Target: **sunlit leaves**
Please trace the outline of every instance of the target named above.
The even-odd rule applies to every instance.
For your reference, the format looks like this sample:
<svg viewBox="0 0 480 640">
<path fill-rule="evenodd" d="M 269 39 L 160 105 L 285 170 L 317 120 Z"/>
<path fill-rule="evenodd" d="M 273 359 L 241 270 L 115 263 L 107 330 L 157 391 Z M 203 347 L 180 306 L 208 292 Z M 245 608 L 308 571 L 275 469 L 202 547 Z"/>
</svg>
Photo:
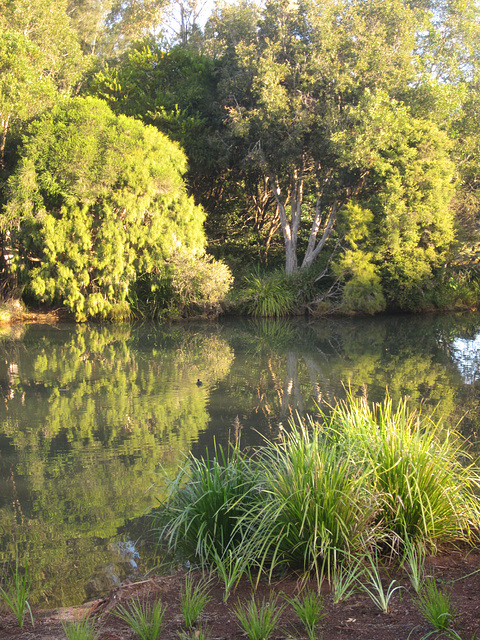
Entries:
<svg viewBox="0 0 480 640">
<path fill-rule="evenodd" d="M 177 146 L 156 130 L 124 116 L 116 116 L 99 100 L 78 98 L 54 109 L 31 127 L 20 167 L 10 181 L 11 197 L 3 220 L 4 228 L 19 228 L 20 256 L 19 267 L 32 294 L 38 300 L 63 304 L 78 318 L 128 315 L 127 297 L 129 285 L 138 274 L 154 270 L 180 244 L 195 250 L 203 248 L 203 212 L 186 195 L 182 177 L 185 167 L 185 156 Z"/>
</svg>

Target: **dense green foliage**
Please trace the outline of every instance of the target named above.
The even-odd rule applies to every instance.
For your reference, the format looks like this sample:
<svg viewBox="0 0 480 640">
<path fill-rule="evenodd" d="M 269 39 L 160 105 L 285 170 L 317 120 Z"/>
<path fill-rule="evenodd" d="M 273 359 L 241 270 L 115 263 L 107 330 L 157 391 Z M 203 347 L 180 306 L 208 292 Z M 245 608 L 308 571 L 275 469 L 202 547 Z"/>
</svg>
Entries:
<svg viewBox="0 0 480 640">
<path fill-rule="evenodd" d="M 3 221 L 4 228 L 16 230 L 14 241 L 18 248 L 17 267 L 21 279 L 35 298 L 53 304 L 62 304 L 80 320 L 90 317 L 104 318 L 128 315 L 127 298 L 130 287 L 139 275 L 161 269 L 166 258 L 179 246 L 197 254 L 203 247 L 203 213 L 185 193 L 182 178 L 186 159 L 178 147 L 155 129 L 125 116 L 115 116 L 103 102 L 95 99 L 76 98 L 51 110 L 31 127 L 18 168 L 9 180 L 10 198 Z"/>
<path fill-rule="evenodd" d="M 197 460 L 192 456 L 173 482 L 164 506 L 159 508 L 158 517 L 164 524 L 159 539 L 166 539 L 171 549 L 180 550 L 210 567 L 232 553 L 252 571 L 255 566 L 261 571 L 272 571 L 280 566 L 315 573 L 320 583 L 325 572 L 331 577 L 339 564 L 354 557 L 361 557 L 369 549 L 391 553 L 415 542 L 432 548 L 441 543 L 470 540 L 479 534 L 480 516 L 476 494 L 479 469 L 464 464 L 465 451 L 458 443 L 457 434 L 446 434 L 401 403 L 394 410 L 390 399 L 371 408 L 365 400 L 350 397 L 347 402 L 339 404 L 321 422 L 304 425 L 290 424 L 291 430 L 277 443 L 268 442 L 256 460 L 248 459 L 235 445 L 228 460 L 221 448 L 215 457 Z"/>
<path fill-rule="evenodd" d="M 38 227 L 30 224 L 32 211 L 21 198 L 29 179 L 24 165 L 46 121 L 63 152 L 57 157 L 70 164 L 58 114 L 67 97 L 79 93 L 106 101 L 118 118 L 128 115 L 152 127 L 182 145 L 188 164 L 181 161 L 186 193 L 204 208 L 206 239 L 193 244 L 228 262 L 239 284 L 259 266 L 276 271 L 282 263 L 287 275 L 308 270 L 309 285 L 292 297 L 286 284 L 284 301 L 274 291 L 275 276 L 250 276 L 237 309 L 259 315 L 278 315 L 300 311 L 356 313 L 476 306 L 480 288 L 478 224 L 478 74 L 479 8 L 473 0 L 410 2 L 405 0 L 267 1 L 264 6 L 245 0 L 216 7 L 203 29 L 197 24 L 199 8 L 195 2 L 68 0 L 30 3 L 25 0 L 0 0 L 0 198 L 9 222 L 1 230 L 4 254 L 18 253 L 40 261 L 33 277 L 18 278 L 17 260 L 6 259 L 2 265 L 2 285 L 17 293 L 26 282 L 25 296 L 33 301 L 67 305 L 78 317 L 123 317 L 127 311 L 158 316 L 218 312 L 231 282 L 224 266 L 203 258 L 193 268 L 208 273 L 209 286 L 186 301 L 173 282 L 180 262 L 165 262 L 177 245 L 171 234 L 158 244 L 154 232 L 140 252 L 121 230 L 118 218 L 112 218 L 120 254 L 141 253 L 106 279 L 115 291 L 106 303 L 79 303 L 82 287 L 71 289 L 72 278 L 85 282 L 85 260 L 100 247 L 78 245 L 79 261 L 71 260 L 72 277 L 61 275 L 53 292 L 52 263 L 62 261 L 61 250 L 47 257 L 30 252 Z M 84 192 L 76 195 L 77 217 L 69 222 L 81 238 L 89 224 L 95 192 L 87 182 Z M 156 177 L 148 175 L 147 160 L 136 187 L 153 197 Z M 184 194 L 180 210 L 184 229 L 199 212 Z M 91 131 L 82 126 L 75 132 L 76 144 L 91 148 Z M 57 220 L 62 203 L 53 198 L 38 205 Z M 118 153 L 114 134 L 103 139 L 105 156 Z M 102 154 L 89 160 L 91 176 L 99 173 Z M 47 182 L 50 169 L 39 162 L 35 172 Z M 139 150 L 130 170 L 137 172 L 143 152 Z M 136 278 L 125 273 L 133 269 L 141 279 L 133 288 Z M 69 173 L 83 170 L 73 161 Z M 175 26 L 174 10 L 180 11 L 180 23 Z"/>
</svg>

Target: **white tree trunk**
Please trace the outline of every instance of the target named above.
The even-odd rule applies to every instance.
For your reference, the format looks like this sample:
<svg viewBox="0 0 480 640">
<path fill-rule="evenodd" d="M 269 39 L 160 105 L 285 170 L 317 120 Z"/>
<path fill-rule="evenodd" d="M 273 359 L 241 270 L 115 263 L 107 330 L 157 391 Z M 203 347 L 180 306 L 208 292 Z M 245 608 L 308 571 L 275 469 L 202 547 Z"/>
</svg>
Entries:
<svg viewBox="0 0 480 640">
<path fill-rule="evenodd" d="M 303 180 L 298 178 L 297 172 L 295 170 L 292 192 L 284 200 L 280 188 L 277 177 L 271 177 L 270 180 L 272 189 L 277 205 L 277 209 L 284 239 L 286 260 L 285 265 L 286 274 L 294 273 L 298 269 L 297 250 L 297 241 L 301 218 L 301 208 L 303 196 Z M 286 202 L 290 199 L 290 219 L 287 218 L 286 209 Z"/>
</svg>

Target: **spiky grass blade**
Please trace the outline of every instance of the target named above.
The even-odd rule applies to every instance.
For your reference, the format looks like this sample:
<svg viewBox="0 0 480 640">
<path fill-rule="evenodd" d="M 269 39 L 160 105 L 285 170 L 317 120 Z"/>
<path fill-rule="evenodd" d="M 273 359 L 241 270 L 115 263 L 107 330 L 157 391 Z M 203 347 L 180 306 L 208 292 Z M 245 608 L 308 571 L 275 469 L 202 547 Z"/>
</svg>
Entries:
<svg viewBox="0 0 480 640">
<path fill-rule="evenodd" d="M 206 627 L 201 626 L 203 625 L 198 625 L 194 627 L 196 628 L 191 628 L 186 631 L 182 629 L 178 634 L 179 640 L 209 640 L 210 636 L 210 630 Z"/>
<path fill-rule="evenodd" d="M 426 554 L 424 545 L 420 541 L 412 542 L 406 533 L 404 538 L 403 565 L 405 568 L 414 591 L 419 594 L 423 586 L 425 578 L 425 560 Z"/>
<path fill-rule="evenodd" d="M 390 582 L 386 589 L 384 588 L 380 572 L 378 560 L 378 556 L 374 557 L 367 555 L 368 565 L 365 569 L 366 582 L 360 582 L 361 587 L 379 609 L 384 613 L 388 613 L 391 599 L 394 593 L 403 587 L 400 585 L 395 586 L 396 580 Z"/>
<path fill-rule="evenodd" d="M 334 604 L 347 600 L 358 588 L 358 583 L 363 570 L 362 563 L 363 557 L 352 559 L 348 562 L 338 563 L 331 579 L 332 596 Z"/>
<path fill-rule="evenodd" d="M 18 557 L 15 562 L 15 569 L 11 571 L 11 575 L 7 576 L 3 575 L 3 582 L 0 588 L 0 599 L 4 601 L 7 606 L 11 609 L 15 616 L 19 627 L 23 627 L 26 613 L 28 610 L 33 628 L 34 624 L 33 616 L 28 599 L 31 584 L 28 571 L 28 566 L 26 563 L 23 573 L 19 567 Z"/>
<path fill-rule="evenodd" d="M 226 602 L 231 594 L 231 591 L 235 589 L 239 582 L 247 567 L 247 561 L 244 556 L 239 556 L 237 552 L 228 549 L 222 558 L 215 551 L 212 568 L 218 577 L 223 583 L 224 589 L 223 601 Z"/>
<path fill-rule="evenodd" d="M 268 640 L 277 628 L 280 617 L 283 611 L 283 607 L 277 607 L 277 597 L 274 597 L 267 601 L 263 600 L 259 606 L 256 601 L 253 595 L 251 600 L 244 605 L 238 603 L 234 609 L 235 614 L 241 626 L 250 640 Z"/>
<path fill-rule="evenodd" d="M 143 640 L 157 640 L 162 627 L 165 609 L 159 599 L 153 605 L 149 605 L 138 598 L 131 601 L 128 608 L 122 605 L 117 608 L 116 616 L 124 622 Z"/>
</svg>

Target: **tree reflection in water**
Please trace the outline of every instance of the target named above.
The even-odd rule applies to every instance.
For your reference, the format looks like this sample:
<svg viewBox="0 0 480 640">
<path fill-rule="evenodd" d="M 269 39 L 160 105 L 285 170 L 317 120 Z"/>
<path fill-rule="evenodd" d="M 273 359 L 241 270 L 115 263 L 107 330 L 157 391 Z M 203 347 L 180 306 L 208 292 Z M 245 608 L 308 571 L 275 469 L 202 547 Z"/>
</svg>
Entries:
<svg viewBox="0 0 480 640">
<path fill-rule="evenodd" d="M 164 326 L 18 326 L 0 335 L 0 496 L 1 561 L 27 558 L 34 581 L 34 601 L 52 606 L 79 602 L 135 570 L 129 553 L 143 571 L 146 551 L 137 544 L 141 534 L 141 516 L 156 500 L 148 488 L 157 481 L 160 464 L 173 475 L 180 455 L 191 450 L 200 455 L 215 440 L 225 443 L 241 430 L 243 445 L 261 444 L 263 435 L 273 439 L 293 415 L 315 413 L 343 397 L 348 384 L 356 396 L 366 394 L 372 402 L 383 399 L 387 388 L 394 401 L 409 395 L 411 405 L 435 412 L 448 425 L 455 425 L 466 414 L 461 428 L 474 439 L 478 433 L 479 411 L 476 377 L 465 377 L 462 339 L 470 353 L 469 370 L 480 367 L 474 346 L 480 331 L 480 317 L 476 314 L 317 320 L 227 320 L 217 323 Z"/>
</svg>

